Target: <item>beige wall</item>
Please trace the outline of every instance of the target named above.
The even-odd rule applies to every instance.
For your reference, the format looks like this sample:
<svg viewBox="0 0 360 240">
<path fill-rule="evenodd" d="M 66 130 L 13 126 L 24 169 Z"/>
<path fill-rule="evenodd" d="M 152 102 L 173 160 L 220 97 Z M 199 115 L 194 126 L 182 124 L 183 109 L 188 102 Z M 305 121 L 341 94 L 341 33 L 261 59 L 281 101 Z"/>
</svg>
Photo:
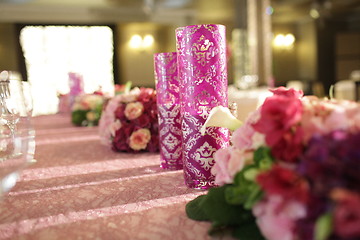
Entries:
<svg viewBox="0 0 360 240">
<path fill-rule="evenodd" d="M 273 26 L 273 32 L 274 36 L 280 33 L 284 34 L 289 33 L 293 33 L 296 38 L 293 49 L 280 49 L 273 47 L 273 62 L 275 82 L 276 86 L 282 85 L 286 85 L 287 82 L 291 80 L 299 80 L 305 83 L 312 81 L 316 81 L 317 75 L 317 62 L 316 31 L 314 21 L 307 21 L 296 24 L 287 25 L 285 24 Z"/>
<path fill-rule="evenodd" d="M 118 67 L 120 82 L 124 83 L 128 81 L 132 82 L 133 86 L 140 86 L 153 87 L 155 86 L 154 77 L 153 54 L 159 52 L 175 51 L 175 26 L 166 26 L 150 23 L 129 23 L 127 24 L 120 24 L 117 26 L 118 38 L 118 59 L 119 57 Z M 146 50 L 132 49 L 129 45 L 129 41 L 134 34 L 138 34 L 143 37 L 147 34 L 150 34 L 154 36 L 154 43 L 152 47 Z M 172 38 L 171 35 L 174 35 Z"/>
<path fill-rule="evenodd" d="M 273 47 L 272 55 L 273 63 L 273 75 L 275 79 L 275 86 L 286 85 L 286 81 L 293 80 L 298 80 L 297 55 L 298 41 L 298 37 L 296 33 L 296 25 L 273 25 L 272 28 L 274 37 L 278 34 L 286 34 L 290 33 L 294 35 L 296 39 L 294 45 L 292 49 L 287 49 L 277 48 Z"/>
<path fill-rule="evenodd" d="M 296 44 L 297 48 L 298 74 L 299 78 L 303 80 L 316 81 L 317 75 L 317 57 L 316 34 L 316 27 L 314 21 L 309 21 L 298 25 L 297 32 L 297 37 L 298 39 Z"/>
<path fill-rule="evenodd" d="M 17 51 L 15 26 L 14 24 L 6 23 L 0 23 L 0 71 L 5 70 L 18 71 Z"/>
<path fill-rule="evenodd" d="M 336 81 L 342 80 L 349 79 L 352 71 L 356 70 L 360 70 L 360 33 L 342 33 L 344 32 L 336 34 L 336 39 Z"/>
</svg>

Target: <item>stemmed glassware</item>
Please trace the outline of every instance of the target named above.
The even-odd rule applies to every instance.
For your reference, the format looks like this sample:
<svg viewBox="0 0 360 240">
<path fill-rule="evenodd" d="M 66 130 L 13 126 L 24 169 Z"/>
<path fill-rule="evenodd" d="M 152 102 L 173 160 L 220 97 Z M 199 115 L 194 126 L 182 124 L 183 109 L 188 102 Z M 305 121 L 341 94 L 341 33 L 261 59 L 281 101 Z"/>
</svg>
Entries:
<svg viewBox="0 0 360 240">
<path fill-rule="evenodd" d="M 25 96 L 22 83 L 19 79 L 15 79 L 11 78 L 11 72 L 4 71 L 0 73 L 0 196 L 11 189 L 15 184 L 19 176 L 20 171 L 32 161 L 35 149 L 34 130 L 31 121 L 32 104 L 29 104 L 29 96 Z"/>
</svg>

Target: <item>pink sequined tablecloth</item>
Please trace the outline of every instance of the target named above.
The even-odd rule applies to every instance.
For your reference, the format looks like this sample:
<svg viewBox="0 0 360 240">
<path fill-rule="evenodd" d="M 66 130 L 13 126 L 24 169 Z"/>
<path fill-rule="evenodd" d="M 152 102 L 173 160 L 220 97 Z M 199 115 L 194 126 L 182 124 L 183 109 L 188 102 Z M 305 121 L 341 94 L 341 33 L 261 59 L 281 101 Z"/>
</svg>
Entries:
<svg viewBox="0 0 360 240">
<path fill-rule="evenodd" d="M 187 218 L 185 212 L 185 204 L 204 192 L 187 188 L 184 183 L 182 171 L 165 171 L 160 168 L 159 154 L 147 153 L 135 154 L 117 153 L 100 143 L 97 127 L 75 127 L 71 125 L 70 116 L 65 114 L 34 117 L 34 123 L 36 131 L 36 162 L 24 170 L 17 184 L 0 202 L 0 239 L 180 239 L 210 239 L 207 234 L 210 224 L 205 222 L 195 222 Z"/>
</svg>

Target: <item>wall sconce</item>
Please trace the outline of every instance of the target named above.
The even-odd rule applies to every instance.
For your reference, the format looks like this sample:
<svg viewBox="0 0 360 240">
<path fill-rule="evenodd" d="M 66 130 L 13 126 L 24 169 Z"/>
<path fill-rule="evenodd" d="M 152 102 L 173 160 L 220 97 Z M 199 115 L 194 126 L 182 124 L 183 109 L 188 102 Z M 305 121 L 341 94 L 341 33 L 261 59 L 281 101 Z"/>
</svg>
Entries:
<svg viewBox="0 0 360 240">
<path fill-rule="evenodd" d="M 153 46 L 154 41 L 154 37 L 150 34 L 148 34 L 143 37 L 142 37 L 138 34 L 136 34 L 132 36 L 129 42 L 129 44 L 130 48 L 131 48 L 144 51 L 144 50 L 148 49 Z"/>
<path fill-rule="evenodd" d="M 295 41 L 295 39 L 294 35 L 289 33 L 290 34 L 283 35 L 285 34 L 279 34 L 274 38 L 273 43 L 274 47 L 284 49 L 292 49 Z"/>
</svg>

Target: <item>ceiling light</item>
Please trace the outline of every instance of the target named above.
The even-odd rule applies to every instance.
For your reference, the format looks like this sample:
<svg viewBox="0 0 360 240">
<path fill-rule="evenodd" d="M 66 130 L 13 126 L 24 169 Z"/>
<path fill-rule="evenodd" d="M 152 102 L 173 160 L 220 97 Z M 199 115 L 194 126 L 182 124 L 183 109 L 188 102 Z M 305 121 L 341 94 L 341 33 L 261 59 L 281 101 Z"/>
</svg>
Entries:
<svg viewBox="0 0 360 240">
<path fill-rule="evenodd" d="M 129 44 L 131 48 L 140 48 L 142 44 L 142 39 L 140 35 L 136 34 L 132 36 L 130 40 Z"/>
<path fill-rule="evenodd" d="M 152 35 L 148 34 L 147 36 L 146 34 L 143 40 L 143 44 L 142 42 L 143 47 L 147 48 L 148 47 L 152 46 L 152 45 L 154 41 L 154 37 Z"/>
<path fill-rule="evenodd" d="M 311 9 L 309 15 L 310 13 L 310 15 L 312 18 L 317 19 L 320 17 L 320 14 L 318 10 L 316 9 Z"/>
</svg>

